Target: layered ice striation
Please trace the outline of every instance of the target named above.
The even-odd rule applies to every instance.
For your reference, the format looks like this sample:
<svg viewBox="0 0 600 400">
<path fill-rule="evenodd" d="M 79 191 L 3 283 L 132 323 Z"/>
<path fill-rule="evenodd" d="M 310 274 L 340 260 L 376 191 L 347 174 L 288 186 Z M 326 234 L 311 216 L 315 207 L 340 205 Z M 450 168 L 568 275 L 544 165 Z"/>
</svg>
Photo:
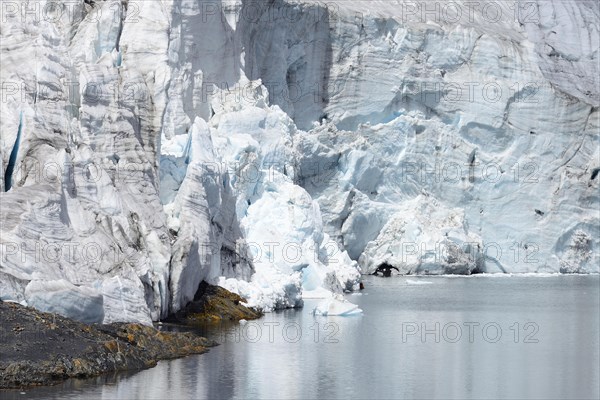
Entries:
<svg viewBox="0 0 600 400">
<path fill-rule="evenodd" d="M 268 310 L 302 305 L 302 297 L 326 297 L 357 288 L 361 273 L 370 273 L 385 261 L 406 274 L 497 272 L 598 272 L 600 262 L 599 11 L 596 3 L 587 1 L 461 2 L 346 1 L 326 4 L 307 1 L 206 1 L 201 0 L 40 2 L 2 2 L 1 42 L 1 224 L 0 297 L 90 322 L 137 321 L 148 324 L 182 308 L 194 295 L 201 280 L 219 284 L 246 297 L 250 305 Z"/>
</svg>

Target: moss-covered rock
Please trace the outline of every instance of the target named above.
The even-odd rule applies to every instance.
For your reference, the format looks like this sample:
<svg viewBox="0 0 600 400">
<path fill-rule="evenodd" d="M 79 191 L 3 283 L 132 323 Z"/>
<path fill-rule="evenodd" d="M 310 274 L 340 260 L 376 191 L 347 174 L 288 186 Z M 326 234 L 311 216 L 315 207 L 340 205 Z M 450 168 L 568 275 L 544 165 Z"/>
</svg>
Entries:
<svg viewBox="0 0 600 400">
<path fill-rule="evenodd" d="M 218 323 L 225 321 L 238 321 L 242 319 L 249 320 L 260 318 L 263 314 L 261 311 L 247 307 L 243 304 L 247 301 L 240 296 L 221 287 L 211 285 L 203 281 L 199 286 L 193 301 L 180 311 L 171 316 L 167 321 L 191 325 Z"/>
</svg>

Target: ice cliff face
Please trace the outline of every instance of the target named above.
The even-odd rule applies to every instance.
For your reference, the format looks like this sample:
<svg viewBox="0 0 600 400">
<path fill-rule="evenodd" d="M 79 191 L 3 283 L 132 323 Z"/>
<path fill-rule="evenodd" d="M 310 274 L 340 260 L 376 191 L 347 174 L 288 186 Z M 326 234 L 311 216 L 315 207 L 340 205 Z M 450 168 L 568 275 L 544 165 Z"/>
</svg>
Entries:
<svg viewBox="0 0 600 400">
<path fill-rule="evenodd" d="M 595 2 L 568 1 L 452 3 L 385 1 L 323 3 L 282 1 L 97 1 L 58 2 L 48 1 L 6 1 L 1 4 L 1 150 L 2 159 L 0 297 L 89 321 L 152 321 L 166 316 L 191 300 L 201 280 L 217 283 L 248 297 L 250 304 L 268 309 L 301 305 L 302 298 L 356 287 L 361 272 L 369 272 L 385 261 L 408 273 L 535 272 L 597 272 L 600 264 L 599 35 L 600 12 Z"/>
</svg>

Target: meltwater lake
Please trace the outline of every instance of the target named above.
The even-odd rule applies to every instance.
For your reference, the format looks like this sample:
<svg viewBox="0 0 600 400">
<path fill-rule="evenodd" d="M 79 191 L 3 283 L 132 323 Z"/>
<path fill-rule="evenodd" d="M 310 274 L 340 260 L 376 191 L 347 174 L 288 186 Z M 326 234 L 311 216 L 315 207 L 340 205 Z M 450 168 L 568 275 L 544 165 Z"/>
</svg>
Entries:
<svg viewBox="0 0 600 400">
<path fill-rule="evenodd" d="M 201 332 L 221 343 L 206 354 L 170 361 L 162 361 L 154 368 L 144 371 L 88 380 L 71 380 L 57 386 L 2 393 L 2 398 L 87 399 L 246 399 L 250 398 L 291 399 L 328 398 L 332 399 L 465 398 L 537 398 L 541 399 L 596 398 L 600 397 L 599 342 L 600 276 L 560 275 L 539 276 L 479 275 L 467 277 L 364 277 L 365 291 L 346 296 L 364 311 L 362 315 L 350 317 L 315 317 L 310 312 L 319 300 L 306 300 L 304 309 L 271 313 L 257 321 Z"/>
</svg>

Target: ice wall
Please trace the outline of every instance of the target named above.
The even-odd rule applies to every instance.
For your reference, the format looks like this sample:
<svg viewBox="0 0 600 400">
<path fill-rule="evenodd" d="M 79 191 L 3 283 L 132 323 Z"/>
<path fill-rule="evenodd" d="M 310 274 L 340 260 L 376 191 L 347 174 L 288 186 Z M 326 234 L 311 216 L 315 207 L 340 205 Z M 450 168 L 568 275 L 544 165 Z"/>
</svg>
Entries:
<svg viewBox="0 0 600 400">
<path fill-rule="evenodd" d="M 353 289 L 361 275 L 388 261 L 406 273 L 529 272 L 598 272 L 600 262 L 598 29 L 600 13 L 594 2 L 568 1 L 457 3 L 370 1 L 317 2 L 301 1 L 211 1 L 197 0 L 56 2 L 19 0 L 2 2 L 0 33 L 2 99 L 0 128 L 1 180 L 1 221 L 0 297 L 82 319 L 108 322 L 122 320 L 149 323 L 179 309 L 192 298 L 200 281 L 211 280 L 248 297 L 250 304 L 268 309 L 299 306 L 305 296 Z"/>
</svg>

